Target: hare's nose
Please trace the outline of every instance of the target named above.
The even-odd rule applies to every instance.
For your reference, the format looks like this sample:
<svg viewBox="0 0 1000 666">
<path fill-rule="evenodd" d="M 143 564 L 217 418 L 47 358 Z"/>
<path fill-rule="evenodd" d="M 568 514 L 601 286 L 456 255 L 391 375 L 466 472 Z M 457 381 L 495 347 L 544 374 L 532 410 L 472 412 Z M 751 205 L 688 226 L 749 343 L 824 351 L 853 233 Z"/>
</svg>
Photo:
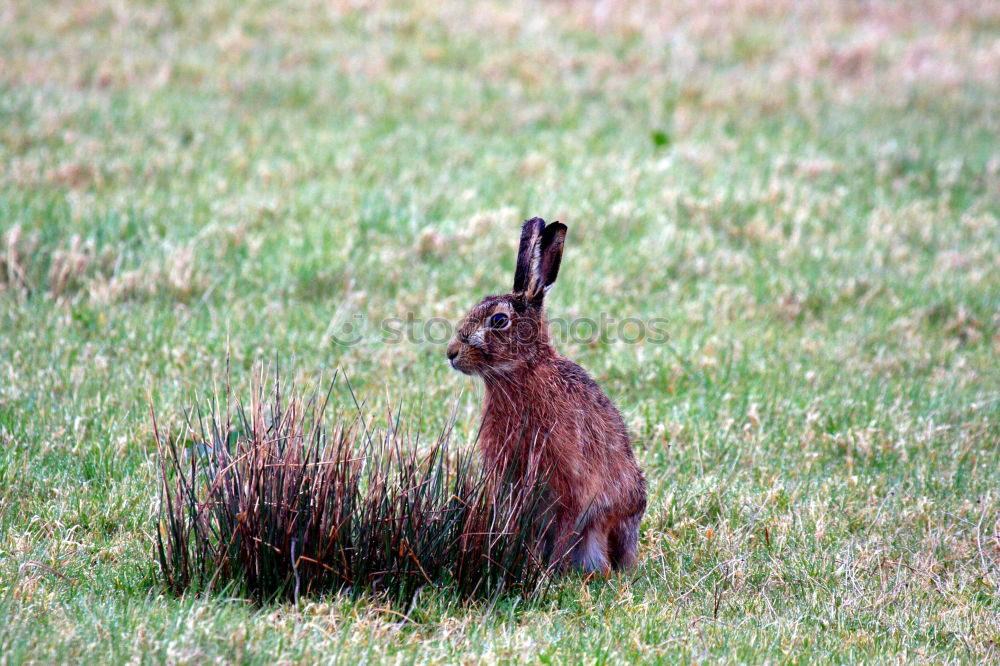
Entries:
<svg viewBox="0 0 1000 666">
<path fill-rule="evenodd" d="M 447 352 L 447 358 L 451 361 L 457 357 L 459 352 L 457 344 L 454 341 L 448 345 Z"/>
</svg>

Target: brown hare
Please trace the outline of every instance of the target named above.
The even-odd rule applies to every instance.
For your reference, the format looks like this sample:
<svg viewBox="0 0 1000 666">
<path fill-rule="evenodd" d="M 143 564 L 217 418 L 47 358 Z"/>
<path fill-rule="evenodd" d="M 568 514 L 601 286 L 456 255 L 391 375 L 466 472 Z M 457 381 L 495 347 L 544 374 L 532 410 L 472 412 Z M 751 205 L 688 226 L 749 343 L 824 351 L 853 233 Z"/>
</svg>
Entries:
<svg viewBox="0 0 1000 666">
<path fill-rule="evenodd" d="M 512 293 L 486 297 L 465 316 L 446 352 L 453 369 L 483 378 L 485 387 L 479 442 L 487 464 L 507 464 L 524 442 L 538 442 L 542 466 L 549 473 L 549 486 L 554 498 L 555 520 L 549 546 L 559 558 L 568 553 L 570 563 L 586 571 L 606 573 L 632 566 L 636 559 L 639 522 L 646 506 L 646 485 L 631 448 L 630 439 L 620 413 L 596 383 L 579 365 L 559 355 L 552 345 L 543 308 L 544 295 L 557 279 L 567 227 L 557 221 L 547 225 L 541 218 L 525 221 L 522 230 Z"/>
</svg>

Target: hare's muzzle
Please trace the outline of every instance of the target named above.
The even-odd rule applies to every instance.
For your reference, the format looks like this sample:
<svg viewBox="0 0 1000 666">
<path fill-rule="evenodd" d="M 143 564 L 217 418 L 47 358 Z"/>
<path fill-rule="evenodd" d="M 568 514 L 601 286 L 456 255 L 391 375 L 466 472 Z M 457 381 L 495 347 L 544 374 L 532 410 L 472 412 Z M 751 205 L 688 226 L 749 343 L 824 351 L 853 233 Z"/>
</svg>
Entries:
<svg viewBox="0 0 1000 666">
<path fill-rule="evenodd" d="M 470 372 L 463 362 L 463 348 L 465 345 L 457 339 L 453 339 L 449 344 L 446 351 L 447 357 L 452 368 L 466 374 L 470 374 Z"/>
<path fill-rule="evenodd" d="M 457 340 L 452 340 L 448 345 L 446 354 L 449 361 L 453 368 L 455 365 L 455 360 L 459 355 L 460 351 L 459 348 L 459 344 Z"/>
</svg>

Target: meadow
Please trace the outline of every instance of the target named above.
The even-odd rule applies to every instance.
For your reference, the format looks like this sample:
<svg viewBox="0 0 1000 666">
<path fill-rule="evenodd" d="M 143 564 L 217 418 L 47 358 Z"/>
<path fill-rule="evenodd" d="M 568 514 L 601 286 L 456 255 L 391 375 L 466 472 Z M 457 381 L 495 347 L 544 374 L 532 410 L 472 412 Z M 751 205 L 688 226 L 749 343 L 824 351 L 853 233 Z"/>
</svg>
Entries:
<svg viewBox="0 0 1000 666">
<path fill-rule="evenodd" d="M 597 1 L 433 2 L 87 2 L 0 2 L 0 663 L 344 663 L 911 662 L 988 662 L 1000 659 L 1000 7 L 996 2 Z M 538 215 L 570 227 L 562 271 L 546 301 L 551 317 L 663 319 L 668 339 L 565 338 L 559 350 L 586 367 L 623 411 L 651 489 L 636 569 L 606 580 L 569 576 L 544 599 L 462 604 L 445 590 L 423 589 L 402 612 L 377 598 L 325 596 L 260 606 L 226 594 L 174 597 L 161 585 L 154 550 L 158 466 L 149 409 L 169 429 L 229 373 L 234 387 L 246 389 L 255 362 L 277 363 L 302 386 L 320 384 L 341 367 L 373 409 L 402 404 L 411 424 L 434 433 L 455 413 L 457 438 L 472 447 L 482 386 L 448 368 L 439 334 L 386 339 L 377 328 L 385 320 L 455 321 L 483 295 L 509 289 L 520 221 Z"/>
</svg>

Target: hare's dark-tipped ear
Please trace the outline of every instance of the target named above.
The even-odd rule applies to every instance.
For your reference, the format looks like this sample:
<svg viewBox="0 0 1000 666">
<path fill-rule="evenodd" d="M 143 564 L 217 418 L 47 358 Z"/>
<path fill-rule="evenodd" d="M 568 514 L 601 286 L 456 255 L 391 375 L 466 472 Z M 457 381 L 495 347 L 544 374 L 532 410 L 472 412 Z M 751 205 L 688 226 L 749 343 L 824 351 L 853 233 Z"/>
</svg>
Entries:
<svg viewBox="0 0 1000 666">
<path fill-rule="evenodd" d="M 546 226 L 542 233 L 541 256 L 539 271 L 543 294 L 555 283 L 560 267 L 567 227 L 558 221 Z"/>
<path fill-rule="evenodd" d="M 540 218 L 533 218 L 524 222 L 522 228 L 519 248 L 512 292 L 517 293 L 527 292 L 532 279 L 537 272 L 536 268 L 540 258 L 542 233 L 545 227 L 545 221 Z"/>
<path fill-rule="evenodd" d="M 566 226 L 558 222 L 547 225 L 540 217 L 524 222 L 513 289 L 514 293 L 523 293 L 528 301 L 538 303 L 542 301 L 547 290 L 556 280 L 560 266 L 565 235 L 567 230 Z"/>
</svg>

